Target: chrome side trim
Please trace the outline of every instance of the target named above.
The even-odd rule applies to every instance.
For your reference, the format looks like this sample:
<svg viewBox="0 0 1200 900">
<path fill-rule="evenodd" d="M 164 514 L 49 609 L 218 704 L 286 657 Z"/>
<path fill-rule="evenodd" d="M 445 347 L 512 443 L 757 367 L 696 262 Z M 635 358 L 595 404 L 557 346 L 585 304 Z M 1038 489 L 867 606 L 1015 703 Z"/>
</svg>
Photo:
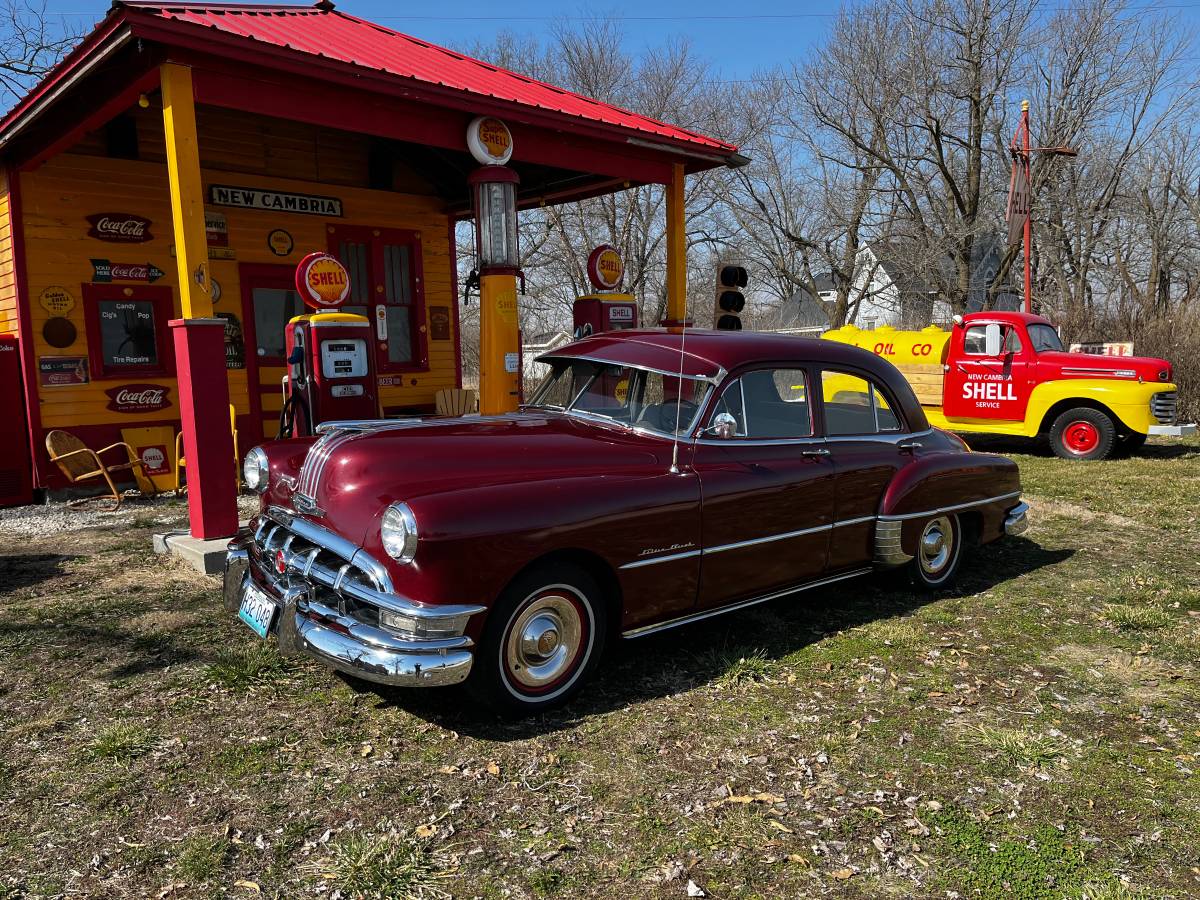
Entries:
<svg viewBox="0 0 1200 900">
<path fill-rule="evenodd" d="M 919 432 L 893 432 L 858 435 L 811 436 L 800 438 L 754 439 L 736 437 L 727 439 L 720 439 L 697 437 L 693 442 L 697 444 L 731 447 L 738 446 L 764 446 L 793 445 L 802 446 L 817 443 L 839 443 L 869 441 L 887 444 L 897 444 L 901 441 L 933 435 L 934 428 L 930 428 Z"/>
<path fill-rule="evenodd" d="M 871 515 L 853 519 L 837 521 L 833 523 L 832 527 L 835 528 L 855 525 L 875 521 L 878 516 Z"/>
<path fill-rule="evenodd" d="M 674 561 L 699 556 L 701 555 L 702 551 L 698 549 L 663 556 L 641 559 L 619 566 L 621 570 L 633 569 L 655 564 Z"/>
<path fill-rule="evenodd" d="M 550 364 L 556 360 L 568 361 L 578 360 L 627 368 L 633 368 L 675 378 L 680 378 L 679 370 L 666 370 L 643 365 L 636 365 L 594 355 L 578 354 L 562 355 L 552 351 L 535 358 L 535 361 Z M 683 374 L 684 379 L 705 381 L 716 384 L 727 374 L 725 369 L 709 360 L 694 354 L 689 353 L 685 355 L 711 366 L 716 370 L 713 375 Z M 626 342 L 649 346 L 659 349 L 667 349 L 672 353 L 676 352 L 657 344 L 625 338 Z"/>
<path fill-rule="evenodd" d="M 743 609 L 785 596 L 820 587 L 870 573 L 870 568 L 864 568 L 811 582 L 794 586 L 754 598 L 726 606 L 691 614 L 663 622 L 641 627 L 623 632 L 622 637 L 628 639 L 641 637 L 664 630 L 696 622 L 727 613 Z"/>
<path fill-rule="evenodd" d="M 1018 498 L 1022 495 L 1018 491 L 1002 495 L 981 499 L 946 507 L 897 515 L 882 515 L 877 518 L 881 524 L 888 521 L 903 521 L 918 518 L 935 516 L 947 513 L 960 511 L 987 504 L 1012 499 Z"/>
<path fill-rule="evenodd" d="M 897 519 L 879 521 L 876 527 L 875 538 L 874 563 L 879 566 L 892 567 L 903 565 L 913 559 L 913 555 L 904 552 L 901 544 L 903 525 L 903 520 Z"/>
<path fill-rule="evenodd" d="M 706 555 L 792 538 L 820 532 L 833 530 L 834 525 L 827 524 L 809 528 L 771 535 L 754 539 L 703 548 L 702 553 Z"/>
</svg>

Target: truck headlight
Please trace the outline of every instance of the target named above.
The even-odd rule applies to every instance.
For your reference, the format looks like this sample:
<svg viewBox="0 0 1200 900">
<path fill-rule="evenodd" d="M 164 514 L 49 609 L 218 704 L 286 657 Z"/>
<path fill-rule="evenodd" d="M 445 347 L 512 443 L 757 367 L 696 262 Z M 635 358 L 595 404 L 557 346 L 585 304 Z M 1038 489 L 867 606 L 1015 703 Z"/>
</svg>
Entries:
<svg viewBox="0 0 1200 900">
<path fill-rule="evenodd" d="M 398 502 L 387 507 L 383 516 L 381 531 L 382 542 L 386 553 L 397 562 L 408 563 L 412 561 L 417 549 L 418 535 L 415 517 L 406 503 Z"/>
<path fill-rule="evenodd" d="M 264 493 L 268 486 L 269 474 L 269 464 L 265 452 L 259 447 L 255 447 L 248 452 L 243 463 L 243 482 L 250 489 L 258 493 Z"/>
</svg>

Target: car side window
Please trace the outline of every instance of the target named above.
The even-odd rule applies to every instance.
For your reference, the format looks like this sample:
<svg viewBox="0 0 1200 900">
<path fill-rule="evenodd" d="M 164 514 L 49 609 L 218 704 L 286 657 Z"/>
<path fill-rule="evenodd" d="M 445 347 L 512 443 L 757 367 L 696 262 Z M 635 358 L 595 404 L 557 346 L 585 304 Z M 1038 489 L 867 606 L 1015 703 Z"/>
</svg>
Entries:
<svg viewBox="0 0 1200 900">
<path fill-rule="evenodd" d="M 765 369 L 748 372 L 726 386 L 714 409 L 714 417 L 722 412 L 731 415 L 737 423 L 735 437 L 751 439 L 786 439 L 812 437 L 813 433 L 812 414 L 806 373 L 799 369 Z"/>
<path fill-rule="evenodd" d="M 971 355 L 986 355 L 986 325 L 969 325 L 964 335 L 964 354 Z M 1003 331 L 1002 353 L 1022 353 L 1022 344 L 1016 328 L 1006 326 Z"/>
<path fill-rule="evenodd" d="M 902 430 L 902 423 L 893 403 L 882 389 L 873 382 L 858 375 L 832 370 L 823 370 L 822 375 L 822 395 L 824 406 L 826 433 L 831 436 L 847 436 L 894 432 Z"/>
</svg>

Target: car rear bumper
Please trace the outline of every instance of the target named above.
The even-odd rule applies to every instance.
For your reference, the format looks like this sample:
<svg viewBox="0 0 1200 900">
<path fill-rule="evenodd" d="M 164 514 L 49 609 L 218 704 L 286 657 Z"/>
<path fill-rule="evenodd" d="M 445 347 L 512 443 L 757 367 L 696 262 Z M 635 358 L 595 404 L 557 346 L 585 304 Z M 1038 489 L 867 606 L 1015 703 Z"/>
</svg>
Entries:
<svg viewBox="0 0 1200 900">
<path fill-rule="evenodd" d="M 1193 423 L 1191 424 L 1167 425 L 1153 425 L 1148 428 L 1148 435 L 1180 437 L 1193 435 L 1197 433 L 1197 425 Z"/>
<path fill-rule="evenodd" d="M 1026 532 L 1028 528 L 1028 519 L 1027 515 L 1030 508 L 1028 504 L 1021 502 L 1007 513 L 1004 522 L 1004 531 L 1007 536 L 1017 536 Z"/>
<path fill-rule="evenodd" d="M 471 639 L 463 635 L 424 639 L 402 638 L 376 626 L 364 624 L 317 600 L 313 586 L 291 577 L 286 584 L 270 577 L 254 559 L 252 534 L 242 534 L 231 542 L 227 551 L 223 585 L 223 601 L 226 609 L 236 614 L 248 586 L 252 584 L 272 598 L 279 607 L 271 631 L 282 653 L 309 657 L 346 674 L 385 685 L 433 687 L 459 683 L 469 676 L 473 660 Z"/>
</svg>

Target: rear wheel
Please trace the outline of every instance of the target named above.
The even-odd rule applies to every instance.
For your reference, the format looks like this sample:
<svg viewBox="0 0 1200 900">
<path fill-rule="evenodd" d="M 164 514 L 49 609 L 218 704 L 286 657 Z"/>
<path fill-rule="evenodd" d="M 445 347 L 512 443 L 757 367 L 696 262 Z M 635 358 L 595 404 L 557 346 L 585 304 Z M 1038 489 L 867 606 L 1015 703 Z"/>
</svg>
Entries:
<svg viewBox="0 0 1200 900">
<path fill-rule="evenodd" d="M 959 517 L 953 513 L 933 517 L 923 523 L 914 558 L 909 564 L 909 574 L 914 586 L 924 590 L 934 590 L 951 585 L 958 573 L 963 547 L 963 533 Z"/>
<path fill-rule="evenodd" d="M 594 670 L 606 637 L 606 622 L 601 590 L 592 577 L 575 566 L 560 563 L 541 566 L 519 577 L 501 596 L 489 615 L 466 688 L 482 703 L 509 714 L 526 715 L 562 704 L 575 694 Z"/>
<path fill-rule="evenodd" d="M 1051 428 L 1049 436 L 1052 450 L 1060 458 L 1074 460 L 1101 460 L 1111 455 L 1116 439 L 1116 430 L 1112 419 L 1101 410 L 1080 407 L 1065 411 L 1056 418 Z"/>
</svg>

